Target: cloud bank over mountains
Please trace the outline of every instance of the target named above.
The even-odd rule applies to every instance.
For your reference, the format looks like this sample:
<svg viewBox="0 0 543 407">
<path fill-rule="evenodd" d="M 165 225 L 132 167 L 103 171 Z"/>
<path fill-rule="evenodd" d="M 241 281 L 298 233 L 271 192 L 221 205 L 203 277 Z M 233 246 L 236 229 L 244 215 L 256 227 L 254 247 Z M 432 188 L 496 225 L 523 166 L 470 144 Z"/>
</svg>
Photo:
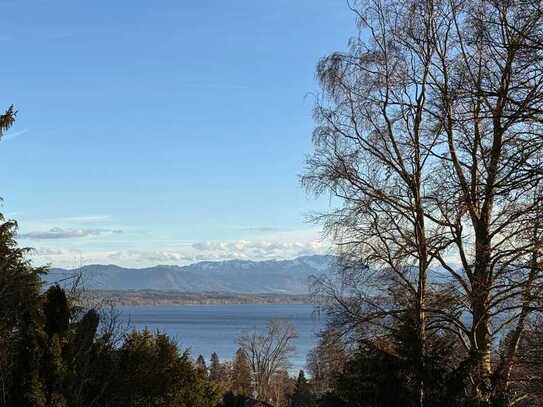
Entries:
<svg viewBox="0 0 543 407">
<path fill-rule="evenodd" d="M 200 255 L 208 256 L 212 256 L 216 258 L 226 258 L 230 257 L 234 258 L 257 259 L 273 258 L 294 257 L 316 254 L 321 254 L 325 252 L 327 248 L 323 242 L 319 241 L 296 242 L 290 241 L 266 241 L 258 240 L 254 241 L 242 240 L 236 241 L 211 241 L 194 243 L 192 246 Z"/>
<path fill-rule="evenodd" d="M 142 267 L 160 264 L 191 264 L 199 261 L 226 260 L 254 260 L 291 259 L 302 256 L 318 255 L 331 253 L 329 245 L 319 240 L 303 242 L 251 241 L 240 240 L 236 241 L 206 241 L 182 245 L 178 247 L 152 250 L 142 249 L 102 250 L 83 250 L 76 248 L 61 248 L 39 247 L 33 250 L 32 257 L 37 264 L 48 264 L 59 267 L 74 267 L 85 264 L 113 264 L 131 267 Z"/>
<path fill-rule="evenodd" d="M 159 229 L 155 230 L 146 230 L 120 222 L 107 215 L 82 215 L 78 216 L 53 217 L 39 221 L 20 221 L 21 230 L 18 236 L 22 246 L 33 248 L 31 258 L 36 265 L 72 268 L 87 264 L 112 264 L 128 267 L 149 267 L 157 264 L 186 265 L 201 261 L 236 260 L 252 260 L 257 261 L 277 259 L 291 259 L 302 256 L 330 254 L 330 244 L 321 238 L 319 229 L 278 225 L 212 225 L 220 231 L 216 233 L 180 229 L 165 233 Z M 211 235 L 214 239 L 205 239 Z"/>
</svg>

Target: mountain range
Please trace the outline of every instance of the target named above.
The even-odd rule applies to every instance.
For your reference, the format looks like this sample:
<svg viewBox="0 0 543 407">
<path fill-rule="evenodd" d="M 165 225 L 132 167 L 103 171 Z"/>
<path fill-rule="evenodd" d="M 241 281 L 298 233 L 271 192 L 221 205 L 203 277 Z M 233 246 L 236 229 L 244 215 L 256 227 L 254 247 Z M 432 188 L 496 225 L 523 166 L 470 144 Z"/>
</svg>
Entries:
<svg viewBox="0 0 543 407">
<path fill-rule="evenodd" d="M 246 260 L 206 261 L 183 266 L 160 265 L 146 268 L 127 268 L 114 265 L 88 265 L 75 269 L 52 268 L 44 278 L 45 282 L 49 284 L 59 281 L 69 281 L 71 276 L 80 275 L 83 287 L 90 289 L 115 290 L 174 290 L 186 292 L 266 293 L 287 294 L 308 294 L 311 277 L 330 274 L 335 266 L 335 257 L 326 255 L 302 256 L 291 260 L 250 261 Z"/>
</svg>

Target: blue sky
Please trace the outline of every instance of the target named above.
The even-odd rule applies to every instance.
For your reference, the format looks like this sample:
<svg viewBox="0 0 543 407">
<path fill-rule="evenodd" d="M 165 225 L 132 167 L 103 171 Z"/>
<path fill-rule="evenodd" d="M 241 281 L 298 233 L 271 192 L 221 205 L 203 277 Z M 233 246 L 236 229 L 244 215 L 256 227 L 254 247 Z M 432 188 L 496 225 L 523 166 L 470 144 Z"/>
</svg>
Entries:
<svg viewBox="0 0 543 407">
<path fill-rule="evenodd" d="M 38 263 L 66 266 L 101 262 L 132 266 L 179 264 L 206 259 L 243 258 L 255 259 L 282 258 L 326 251 L 327 243 L 320 239 L 319 228 L 304 221 L 309 212 L 326 208 L 327 202 L 308 197 L 298 184 L 305 154 L 311 151 L 313 93 L 318 92 L 314 69 L 319 58 L 335 50 L 343 50 L 354 31 L 354 18 L 343 0 L 278 0 L 271 2 L 241 0 L 155 1 L 92 1 L 66 0 L 44 1 L 0 1 L 0 46 L 2 50 L 0 108 L 14 103 L 19 112 L 17 122 L 0 143 L 2 212 L 19 222 L 21 244 L 35 248 L 34 259 Z"/>
</svg>

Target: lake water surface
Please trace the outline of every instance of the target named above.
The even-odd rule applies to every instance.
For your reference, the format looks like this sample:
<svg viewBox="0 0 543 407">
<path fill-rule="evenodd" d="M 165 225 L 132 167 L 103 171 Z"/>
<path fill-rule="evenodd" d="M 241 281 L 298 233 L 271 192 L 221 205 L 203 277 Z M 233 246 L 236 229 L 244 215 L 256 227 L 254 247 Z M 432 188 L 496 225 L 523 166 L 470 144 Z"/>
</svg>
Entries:
<svg viewBox="0 0 543 407">
<path fill-rule="evenodd" d="M 306 355 L 317 342 L 316 334 L 324 327 L 324 321 L 315 313 L 313 305 L 295 304 L 230 304 L 227 305 L 189 305 L 125 306 L 119 307 L 122 320 L 129 323 L 132 328 L 141 329 L 146 327 L 152 331 L 159 330 L 171 336 L 177 340 L 181 348 L 190 348 L 194 359 L 201 353 L 208 361 L 212 352 L 217 352 L 221 360 L 231 360 L 238 347 L 237 338 L 244 331 L 256 328 L 264 331 L 268 322 L 273 319 L 281 319 L 291 321 L 297 330 L 298 336 L 295 343 L 297 352 L 290 358 L 291 364 L 290 371 L 294 373 L 298 370 L 304 368 Z"/>
</svg>

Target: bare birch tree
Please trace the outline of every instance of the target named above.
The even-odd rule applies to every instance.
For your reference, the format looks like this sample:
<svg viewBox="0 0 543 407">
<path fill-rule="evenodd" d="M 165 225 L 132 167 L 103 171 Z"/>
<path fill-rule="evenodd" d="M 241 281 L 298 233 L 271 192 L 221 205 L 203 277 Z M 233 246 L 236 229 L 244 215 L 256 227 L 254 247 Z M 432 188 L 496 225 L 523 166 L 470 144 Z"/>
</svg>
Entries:
<svg viewBox="0 0 543 407">
<path fill-rule="evenodd" d="M 307 170 L 301 182 L 312 192 L 332 194 L 337 208 L 320 216 L 326 232 L 335 239 L 344 262 L 345 282 L 354 290 L 339 292 L 330 284 L 322 283 L 335 305 L 354 325 L 365 324 L 387 330 L 391 321 L 408 308 L 416 312 L 421 372 L 428 330 L 443 329 L 453 331 L 470 356 L 469 397 L 479 404 L 512 405 L 508 396 L 509 376 L 525 325 L 536 312 L 542 277 L 540 264 L 541 232 L 539 226 L 541 200 L 540 187 L 542 171 L 541 148 L 543 140 L 543 10 L 540 0 L 512 0 L 366 0 L 352 5 L 361 31 L 347 52 L 331 54 L 319 63 L 318 75 L 323 91 L 315 110 L 317 125 L 314 135 L 314 152 L 307 160 Z M 512 339 L 502 358 L 497 352 L 498 339 L 511 331 Z M 422 374 L 419 380 L 419 406 L 424 403 L 424 382 Z"/>
</svg>

